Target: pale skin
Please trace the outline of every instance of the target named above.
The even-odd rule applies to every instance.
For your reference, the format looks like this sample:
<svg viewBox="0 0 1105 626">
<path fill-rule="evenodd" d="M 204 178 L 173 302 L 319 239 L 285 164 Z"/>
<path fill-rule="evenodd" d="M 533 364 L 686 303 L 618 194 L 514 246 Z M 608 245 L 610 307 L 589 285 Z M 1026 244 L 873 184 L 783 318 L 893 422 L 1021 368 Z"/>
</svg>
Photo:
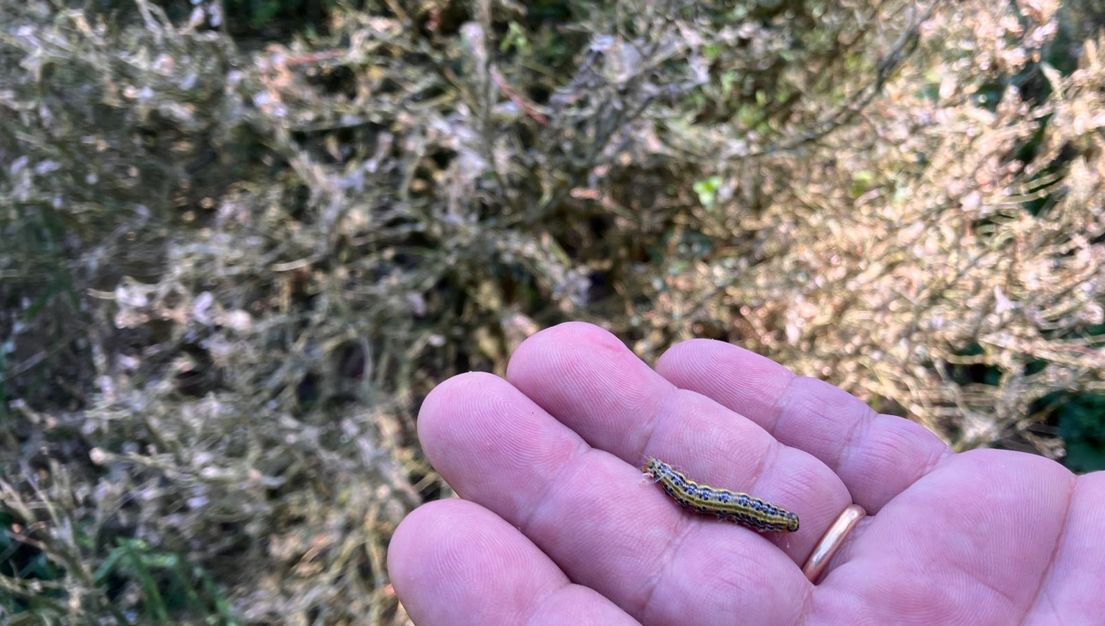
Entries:
<svg viewBox="0 0 1105 626">
<path fill-rule="evenodd" d="M 1077 476 L 1051 460 L 1024 453 L 990 450 L 954 453 L 928 430 L 904 418 L 877 414 L 858 399 L 824 382 L 796 376 L 775 362 L 727 343 L 697 339 L 675 345 L 650 368 L 610 333 L 592 325 L 569 322 L 529 337 L 512 356 L 505 379 L 482 373 L 461 374 L 440 384 L 425 400 L 419 414 L 419 436 L 429 460 L 462 498 L 428 503 L 410 514 L 395 532 L 387 558 L 396 593 L 417 625 L 674 624 L 1105 624 L 1105 471 Z M 697 480 L 761 497 L 800 514 L 799 532 L 762 535 L 740 526 L 683 511 L 640 473 L 640 462 L 651 455 L 668 461 Z M 800 566 L 836 516 L 853 501 L 868 510 L 816 585 L 805 578 Z"/>
</svg>

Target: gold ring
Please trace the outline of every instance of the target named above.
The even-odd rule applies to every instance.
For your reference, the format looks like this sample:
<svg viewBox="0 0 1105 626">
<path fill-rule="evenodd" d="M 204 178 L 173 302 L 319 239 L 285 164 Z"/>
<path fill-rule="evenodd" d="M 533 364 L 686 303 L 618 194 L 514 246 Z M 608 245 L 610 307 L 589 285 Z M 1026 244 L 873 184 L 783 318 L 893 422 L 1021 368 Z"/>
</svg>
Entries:
<svg viewBox="0 0 1105 626">
<path fill-rule="evenodd" d="M 832 558 L 842 545 L 845 539 L 855 526 L 866 514 L 865 510 L 858 505 L 852 504 L 843 511 L 825 533 L 813 551 L 803 567 L 803 572 L 811 582 L 816 583 L 821 574 Z"/>
</svg>

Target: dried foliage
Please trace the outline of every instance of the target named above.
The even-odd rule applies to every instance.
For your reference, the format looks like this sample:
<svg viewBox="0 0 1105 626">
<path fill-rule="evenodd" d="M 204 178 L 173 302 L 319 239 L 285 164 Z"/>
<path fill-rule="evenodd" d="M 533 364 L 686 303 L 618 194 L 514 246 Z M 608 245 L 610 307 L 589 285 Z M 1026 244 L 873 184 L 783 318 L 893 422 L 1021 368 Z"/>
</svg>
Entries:
<svg viewBox="0 0 1105 626">
<path fill-rule="evenodd" d="M 648 313 L 657 320 L 656 346 L 671 341 L 672 319 L 682 320 L 675 334 L 691 333 L 699 323 L 738 332 L 742 344 L 772 355 L 800 371 L 834 381 L 868 399 L 887 402 L 968 447 L 991 443 L 1015 433 L 1029 435 L 1033 403 L 1056 389 L 1102 390 L 1105 214 L 1102 210 L 1104 161 L 1101 149 L 1101 50 L 1087 40 L 1079 70 L 1064 78 L 1056 68 L 1036 61 L 1056 31 L 1054 8 L 1037 2 L 1021 21 L 989 3 L 959 3 L 924 22 L 919 50 L 855 122 L 807 147 L 758 159 L 753 176 L 742 176 L 746 163 L 717 167 L 718 195 L 691 222 L 712 246 L 671 277 L 654 297 L 671 299 Z M 694 140 L 709 153 L 723 151 L 730 141 L 707 132 Z M 986 371 L 978 381 L 965 368 Z"/>
<path fill-rule="evenodd" d="M 542 3 L 428 1 L 336 6 L 317 33 L 261 45 L 228 35 L 221 2 L 118 4 L 60 9 L 42 0 L 0 6 L 0 401 L 3 507 L 0 528 L 0 613 L 82 622 L 405 623 L 385 575 L 384 550 L 392 528 L 418 502 L 450 494 L 416 448 L 413 421 L 419 399 L 438 380 L 466 368 L 502 371 L 512 347 L 541 325 L 588 318 L 612 328 L 649 359 L 682 337 L 710 336 L 737 342 L 929 425 L 960 447 L 999 443 L 1064 453 L 1049 417 L 1057 399 L 1105 393 L 1105 188 L 1105 43 L 1096 32 L 1101 10 L 1091 2 L 969 0 L 955 3 L 766 1 L 714 6 L 688 2 Z"/>
</svg>

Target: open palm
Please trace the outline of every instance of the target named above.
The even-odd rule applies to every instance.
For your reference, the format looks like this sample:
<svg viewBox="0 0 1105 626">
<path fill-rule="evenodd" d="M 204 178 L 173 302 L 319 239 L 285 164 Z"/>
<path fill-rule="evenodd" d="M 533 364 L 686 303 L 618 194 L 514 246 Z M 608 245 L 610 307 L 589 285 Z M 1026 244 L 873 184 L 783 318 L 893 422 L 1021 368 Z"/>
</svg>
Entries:
<svg viewBox="0 0 1105 626">
<path fill-rule="evenodd" d="M 823 382 L 796 376 L 766 358 L 718 341 L 695 340 L 676 345 L 650 369 L 611 334 L 591 325 L 572 322 L 534 334 L 513 354 L 506 379 L 472 372 L 441 383 L 426 400 L 419 415 L 419 437 L 433 465 L 464 499 L 433 502 L 413 511 L 396 532 L 389 551 L 389 569 L 400 598 L 417 624 L 886 624 L 1105 624 L 1105 471 L 1078 477 L 1050 460 L 1016 452 L 984 450 L 955 454 L 925 428 L 902 418 L 875 414 L 863 402 Z M 664 459 L 700 481 L 760 496 L 800 515 L 799 532 L 762 535 L 740 526 L 683 511 L 656 486 L 641 478 L 640 462 L 649 455 Z M 868 511 L 815 586 L 802 574 L 801 565 L 840 512 L 854 502 Z"/>
</svg>

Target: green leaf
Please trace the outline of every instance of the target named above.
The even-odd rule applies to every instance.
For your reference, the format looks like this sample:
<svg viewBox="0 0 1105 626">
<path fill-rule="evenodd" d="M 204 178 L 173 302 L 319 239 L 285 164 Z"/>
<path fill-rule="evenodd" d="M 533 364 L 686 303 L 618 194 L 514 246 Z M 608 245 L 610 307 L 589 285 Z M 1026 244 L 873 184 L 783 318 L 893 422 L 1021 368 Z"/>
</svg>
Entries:
<svg viewBox="0 0 1105 626">
<path fill-rule="evenodd" d="M 715 205 L 717 191 L 721 188 L 721 178 L 717 176 L 713 176 L 694 183 L 693 189 L 697 195 L 700 202 L 705 208 L 711 208 Z"/>
</svg>

